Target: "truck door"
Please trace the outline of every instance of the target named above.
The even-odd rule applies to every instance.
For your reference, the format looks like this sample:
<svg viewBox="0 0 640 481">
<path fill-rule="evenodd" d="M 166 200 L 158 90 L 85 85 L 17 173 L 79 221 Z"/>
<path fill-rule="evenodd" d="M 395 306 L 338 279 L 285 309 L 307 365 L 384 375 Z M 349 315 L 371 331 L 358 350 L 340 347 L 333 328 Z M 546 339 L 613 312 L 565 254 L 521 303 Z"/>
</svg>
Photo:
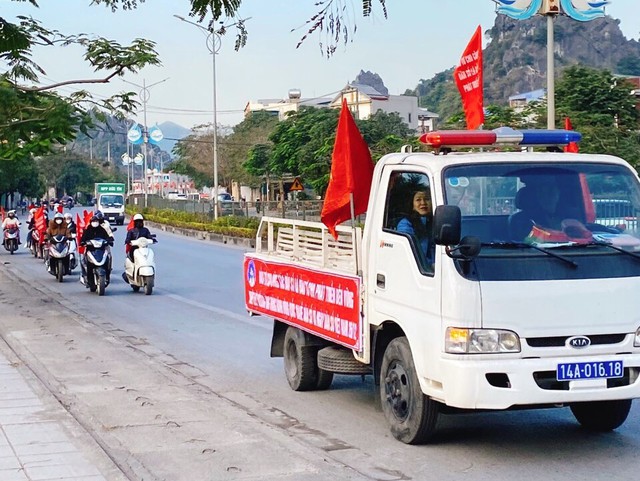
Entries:
<svg viewBox="0 0 640 481">
<path fill-rule="evenodd" d="M 441 305 L 439 265 L 432 233 L 432 221 L 435 208 L 433 184 L 429 174 L 423 170 L 412 170 L 408 167 L 391 166 L 382 176 L 383 185 L 387 185 L 384 209 L 378 209 L 373 219 L 369 218 L 367 222 L 373 221 L 374 231 L 372 235 L 369 257 L 368 286 L 369 312 L 371 324 L 380 324 L 387 321 L 393 321 L 403 329 L 409 340 L 418 372 L 426 363 L 427 346 L 440 346 L 440 319 Z M 431 355 L 438 355 L 438 349 L 430 348 Z M 427 200 L 428 208 L 423 207 Z"/>
</svg>

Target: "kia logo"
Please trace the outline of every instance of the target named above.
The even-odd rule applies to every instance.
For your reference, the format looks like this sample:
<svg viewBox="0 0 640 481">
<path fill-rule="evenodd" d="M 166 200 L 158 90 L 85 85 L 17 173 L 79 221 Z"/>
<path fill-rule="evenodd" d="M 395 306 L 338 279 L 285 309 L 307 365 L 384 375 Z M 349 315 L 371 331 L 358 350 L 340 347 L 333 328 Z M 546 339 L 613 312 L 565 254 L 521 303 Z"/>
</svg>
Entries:
<svg viewBox="0 0 640 481">
<path fill-rule="evenodd" d="M 568 339 L 566 344 L 570 347 L 578 349 L 586 348 L 586 347 L 590 346 L 591 342 L 591 341 L 588 337 L 584 336 L 575 336 Z"/>
</svg>

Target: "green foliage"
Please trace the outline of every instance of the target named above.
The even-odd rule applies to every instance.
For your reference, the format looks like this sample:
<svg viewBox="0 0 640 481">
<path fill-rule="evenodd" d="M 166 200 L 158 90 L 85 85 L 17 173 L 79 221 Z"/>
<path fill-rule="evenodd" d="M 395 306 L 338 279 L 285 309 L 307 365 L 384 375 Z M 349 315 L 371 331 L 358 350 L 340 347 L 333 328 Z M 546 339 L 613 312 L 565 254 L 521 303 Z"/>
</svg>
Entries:
<svg viewBox="0 0 640 481">
<path fill-rule="evenodd" d="M 570 118 L 574 128 L 582 133 L 583 139 L 580 144 L 580 151 L 588 153 L 605 153 L 622 157 L 636 167 L 640 164 L 640 138 L 638 132 L 640 113 L 637 109 L 635 97 L 629 94 L 635 87 L 624 79 L 615 77 L 608 71 L 576 66 L 566 70 L 556 86 L 556 119 L 560 124 L 566 116 Z"/>
<path fill-rule="evenodd" d="M 278 175 L 289 173 L 296 176 L 302 176 L 305 183 L 311 185 L 315 191 L 322 195 L 327 188 L 330 171 L 331 158 L 339 114 L 339 110 L 331 109 L 320 109 L 309 107 L 302 107 L 298 112 L 294 112 L 285 120 L 279 123 L 270 138 L 274 145 L 272 152 L 271 173 Z"/>
<path fill-rule="evenodd" d="M 146 220 L 176 227 L 216 233 L 235 237 L 250 238 L 254 238 L 257 232 L 259 222 L 259 218 L 248 217 L 226 216 L 213 220 L 207 214 L 190 213 L 182 211 L 177 211 L 169 209 L 158 209 L 151 207 L 144 208 L 142 211 L 131 206 L 126 206 L 127 213 L 131 215 L 142 212 Z"/>
</svg>

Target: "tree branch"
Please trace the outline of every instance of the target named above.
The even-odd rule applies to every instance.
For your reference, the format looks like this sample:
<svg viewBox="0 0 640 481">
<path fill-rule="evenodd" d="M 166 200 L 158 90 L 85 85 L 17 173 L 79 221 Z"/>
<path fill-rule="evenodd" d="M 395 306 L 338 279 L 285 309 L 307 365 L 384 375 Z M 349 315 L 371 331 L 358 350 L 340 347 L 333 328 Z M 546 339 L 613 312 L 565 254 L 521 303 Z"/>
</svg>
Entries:
<svg viewBox="0 0 640 481">
<path fill-rule="evenodd" d="M 126 67 L 121 65 L 119 68 L 108 76 L 102 79 L 85 79 L 71 80 L 60 82 L 45 86 L 35 87 L 30 87 L 15 85 L 16 88 L 22 91 L 29 92 L 40 92 L 54 89 L 62 86 L 76 84 L 85 84 L 108 83 L 114 77 L 122 72 Z"/>
</svg>

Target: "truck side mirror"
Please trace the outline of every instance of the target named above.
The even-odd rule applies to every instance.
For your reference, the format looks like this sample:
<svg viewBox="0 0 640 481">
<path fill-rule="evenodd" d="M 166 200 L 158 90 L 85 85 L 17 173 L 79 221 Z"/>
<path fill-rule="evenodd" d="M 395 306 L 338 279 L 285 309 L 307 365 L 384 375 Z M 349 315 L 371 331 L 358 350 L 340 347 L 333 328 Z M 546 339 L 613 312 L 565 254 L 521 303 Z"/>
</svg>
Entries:
<svg viewBox="0 0 640 481">
<path fill-rule="evenodd" d="M 434 242 L 438 245 L 450 246 L 459 244 L 461 233 L 461 212 L 459 206 L 447 205 L 441 205 L 436 207 L 433 228 Z"/>
</svg>

